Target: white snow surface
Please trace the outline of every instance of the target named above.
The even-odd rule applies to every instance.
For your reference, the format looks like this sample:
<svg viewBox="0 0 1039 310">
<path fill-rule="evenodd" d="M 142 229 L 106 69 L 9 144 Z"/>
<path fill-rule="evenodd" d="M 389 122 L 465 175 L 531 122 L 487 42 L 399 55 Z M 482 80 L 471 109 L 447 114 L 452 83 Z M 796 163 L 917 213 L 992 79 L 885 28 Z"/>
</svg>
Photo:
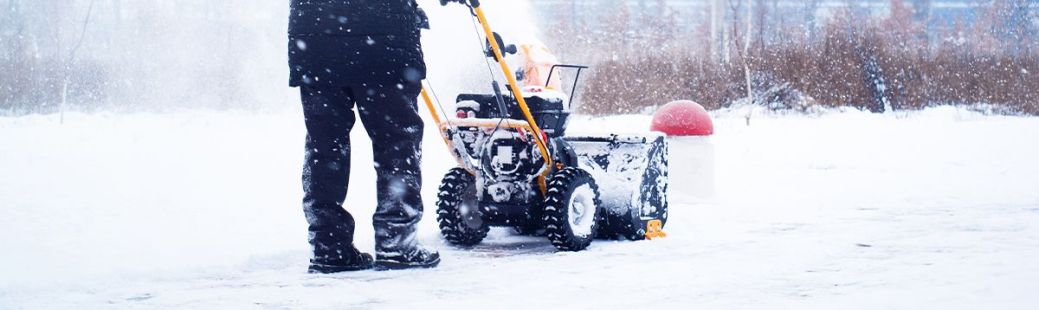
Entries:
<svg viewBox="0 0 1039 310">
<path fill-rule="evenodd" d="M 470 250 L 445 245 L 436 229 L 434 199 L 440 177 L 453 165 L 445 147 L 427 123 L 424 169 L 426 214 L 421 226 L 421 240 L 441 250 L 443 265 L 431 270 L 307 275 L 306 227 L 300 205 L 300 177 L 304 131 L 300 113 L 188 112 L 165 114 L 71 114 L 61 126 L 53 115 L 0 119 L 0 309 L 178 308 L 183 309 L 243 308 L 336 309 L 371 308 L 535 308 L 616 309 L 620 308 L 701 309 L 1034 309 L 1039 302 L 1039 131 L 1039 118 L 988 116 L 953 108 L 936 108 L 919 112 L 877 115 L 851 111 L 804 115 L 756 115 L 748 126 L 740 113 L 716 113 L 716 194 L 710 198 L 692 198 L 688 173 L 672 171 L 670 218 L 665 239 L 639 242 L 597 241 L 585 252 L 561 253 L 540 237 L 517 237 L 496 229 L 484 244 Z M 354 170 L 347 207 L 358 219 L 357 243 L 371 252 L 374 181 L 369 141 L 358 123 L 354 135 Z M 572 122 L 573 130 L 585 132 L 638 131 L 649 127 L 648 115 L 599 118 L 579 117 Z M 672 154 L 673 162 L 693 155 Z"/>
</svg>

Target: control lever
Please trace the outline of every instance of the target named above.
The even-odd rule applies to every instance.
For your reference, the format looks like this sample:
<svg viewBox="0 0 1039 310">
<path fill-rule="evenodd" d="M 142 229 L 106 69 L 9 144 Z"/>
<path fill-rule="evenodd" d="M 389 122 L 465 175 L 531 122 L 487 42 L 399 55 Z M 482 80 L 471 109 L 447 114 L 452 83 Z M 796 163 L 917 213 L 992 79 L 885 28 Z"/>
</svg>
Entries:
<svg viewBox="0 0 1039 310">
<path fill-rule="evenodd" d="M 517 54 L 518 50 L 517 46 L 513 44 L 506 45 L 501 35 L 494 31 L 494 38 L 499 48 L 502 52 L 503 56 L 510 54 Z M 490 40 L 488 40 L 485 53 L 487 57 L 497 60 L 492 49 Z"/>
</svg>

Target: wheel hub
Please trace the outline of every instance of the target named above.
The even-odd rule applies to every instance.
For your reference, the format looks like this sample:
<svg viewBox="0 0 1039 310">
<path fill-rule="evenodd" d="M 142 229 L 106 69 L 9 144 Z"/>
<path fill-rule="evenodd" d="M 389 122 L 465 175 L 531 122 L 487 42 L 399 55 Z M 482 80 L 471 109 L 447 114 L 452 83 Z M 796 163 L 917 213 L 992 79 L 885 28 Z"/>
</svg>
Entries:
<svg viewBox="0 0 1039 310">
<path fill-rule="evenodd" d="M 595 201 L 595 194 L 590 185 L 585 184 L 575 189 L 571 196 L 571 200 L 569 204 L 568 218 L 571 229 L 575 235 L 584 236 L 592 235 L 592 227 L 595 221 L 595 215 L 597 208 Z"/>
</svg>

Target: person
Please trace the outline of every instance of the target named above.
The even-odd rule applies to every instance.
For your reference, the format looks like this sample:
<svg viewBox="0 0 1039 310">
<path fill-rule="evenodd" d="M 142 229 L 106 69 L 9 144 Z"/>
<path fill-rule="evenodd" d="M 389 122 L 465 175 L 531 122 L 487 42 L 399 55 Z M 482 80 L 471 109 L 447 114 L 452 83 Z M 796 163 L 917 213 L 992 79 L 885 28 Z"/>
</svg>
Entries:
<svg viewBox="0 0 1039 310">
<path fill-rule="evenodd" d="M 302 182 L 304 191 L 303 208 L 309 227 L 309 242 L 313 251 L 309 273 L 329 273 L 370 269 L 432 268 L 440 263 L 438 251 L 425 248 L 416 239 L 416 227 L 423 214 L 420 165 L 423 122 L 417 111 L 417 100 L 426 71 L 420 39 L 422 29 L 429 29 L 428 19 L 415 0 L 290 0 L 289 45 L 290 86 L 299 88 L 307 132 Z M 358 116 L 372 142 L 378 203 L 373 219 L 375 234 L 375 258 L 358 250 L 353 243 L 355 223 L 352 214 L 343 208 L 349 180 L 351 147 L 350 132 Z"/>
</svg>

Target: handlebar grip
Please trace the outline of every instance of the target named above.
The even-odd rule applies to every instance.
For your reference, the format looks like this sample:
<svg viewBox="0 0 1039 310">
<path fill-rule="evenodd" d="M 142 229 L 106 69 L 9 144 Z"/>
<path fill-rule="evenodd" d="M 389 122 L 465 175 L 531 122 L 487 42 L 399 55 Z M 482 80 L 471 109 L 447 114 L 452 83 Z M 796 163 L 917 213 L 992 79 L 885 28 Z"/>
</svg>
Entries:
<svg viewBox="0 0 1039 310">
<path fill-rule="evenodd" d="M 464 5 L 466 0 L 440 0 L 440 2 L 442 6 L 446 6 L 450 3 L 452 2 L 456 2 Z"/>
</svg>

